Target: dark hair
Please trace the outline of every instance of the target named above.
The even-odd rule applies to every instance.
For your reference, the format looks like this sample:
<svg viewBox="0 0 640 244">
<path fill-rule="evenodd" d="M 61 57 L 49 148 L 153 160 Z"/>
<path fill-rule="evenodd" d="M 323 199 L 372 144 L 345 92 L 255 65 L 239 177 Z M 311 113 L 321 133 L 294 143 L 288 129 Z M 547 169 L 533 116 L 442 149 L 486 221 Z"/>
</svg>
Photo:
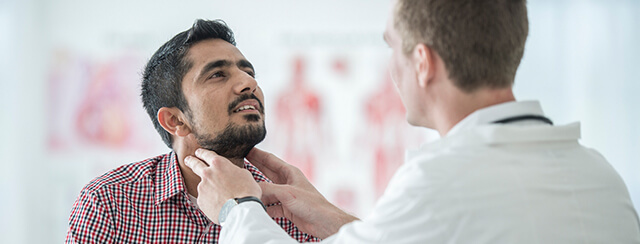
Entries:
<svg viewBox="0 0 640 244">
<path fill-rule="evenodd" d="M 186 100 L 182 91 L 182 80 L 187 71 L 192 67 L 192 63 L 185 58 L 190 47 L 200 41 L 210 39 L 221 39 L 235 46 L 236 45 L 233 32 L 223 20 L 207 20 L 197 19 L 191 28 L 178 34 L 160 47 L 153 55 L 148 62 L 144 70 L 141 88 L 141 96 L 144 107 L 151 119 L 155 128 L 158 132 L 167 146 L 172 149 L 172 136 L 159 123 L 157 117 L 158 110 L 163 107 L 176 107 L 188 115 L 190 110 Z"/>
<path fill-rule="evenodd" d="M 401 0 L 396 4 L 394 25 L 399 32 L 403 40 L 403 49 L 406 54 L 410 53 L 418 43 L 422 43 L 432 48 L 440 55 L 449 73 L 449 77 L 457 87 L 466 92 L 472 92 L 482 87 L 495 88 L 505 88 L 511 86 L 522 57 L 528 32 L 528 24 L 526 4 L 526 0 Z"/>
</svg>

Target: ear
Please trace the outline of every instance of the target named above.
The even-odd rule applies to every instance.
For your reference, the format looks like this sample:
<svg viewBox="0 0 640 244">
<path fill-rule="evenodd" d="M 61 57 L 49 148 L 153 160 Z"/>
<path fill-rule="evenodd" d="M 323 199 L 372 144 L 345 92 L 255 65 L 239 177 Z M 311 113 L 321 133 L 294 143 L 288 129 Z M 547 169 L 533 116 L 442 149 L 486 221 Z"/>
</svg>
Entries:
<svg viewBox="0 0 640 244">
<path fill-rule="evenodd" d="M 159 124 L 168 132 L 173 135 L 181 137 L 185 137 L 191 133 L 190 125 L 187 123 L 186 116 L 181 110 L 175 107 L 170 108 L 166 107 L 163 107 L 158 110 L 157 117 Z"/>
<path fill-rule="evenodd" d="M 426 87 L 430 80 L 432 80 L 434 73 L 435 64 L 433 63 L 434 59 L 433 54 L 434 54 L 431 48 L 424 44 L 418 44 L 414 49 L 412 55 L 415 67 L 418 80 L 420 87 Z"/>
</svg>

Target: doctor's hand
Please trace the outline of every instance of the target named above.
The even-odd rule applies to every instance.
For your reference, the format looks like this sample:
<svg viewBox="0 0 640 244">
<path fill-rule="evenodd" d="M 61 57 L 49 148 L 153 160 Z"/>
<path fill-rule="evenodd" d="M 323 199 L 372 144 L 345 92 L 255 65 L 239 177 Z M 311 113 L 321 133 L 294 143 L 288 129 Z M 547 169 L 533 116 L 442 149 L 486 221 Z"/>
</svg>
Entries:
<svg viewBox="0 0 640 244">
<path fill-rule="evenodd" d="M 262 200 L 267 207 L 267 211 L 271 217 L 285 217 L 290 220 L 302 231 L 323 239 L 336 233 L 343 225 L 358 219 L 357 218 L 343 211 L 326 200 L 308 180 L 298 168 L 288 164 L 274 155 L 253 147 L 247 158 L 248 160 L 275 183 L 260 182 L 259 184 L 262 189 Z"/>
<path fill-rule="evenodd" d="M 197 175 L 202 179 L 197 188 L 198 193 L 197 200 L 198 205 L 208 218 L 218 225 L 218 215 L 224 203 L 229 199 L 250 196 L 259 197 L 262 195 L 262 191 L 249 171 L 238 167 L 225 158 L 212 151 L 200 148 L 195 153 L 196 157 L 188 155 L 185 159 L 185 164 Z"/>
</svg>

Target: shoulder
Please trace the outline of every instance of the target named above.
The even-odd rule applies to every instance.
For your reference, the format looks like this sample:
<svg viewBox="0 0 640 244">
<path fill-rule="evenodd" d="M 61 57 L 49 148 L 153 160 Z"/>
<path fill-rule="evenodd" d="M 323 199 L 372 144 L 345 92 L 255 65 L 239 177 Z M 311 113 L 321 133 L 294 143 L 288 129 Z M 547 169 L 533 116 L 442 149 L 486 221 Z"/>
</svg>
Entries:
<svg viewBox="0 0 640 244">
<path fill-rule="evenodd" d="M 145 179 L 154 178 L 156 170 L 159 163 L 169 161 L 171 153 L 167 153 L 140 161 L 123 165 L 107 172 L 106 173 L 91 180 L 83 189 L 81 194 L 96 193 L 108 188 L 120 187 L 138 182 Z"/>
<path fill-rule="evenodd" d="M 405 162 L 398 171 L 399 174 L 411 175 L 422 178 L 427 177 L 432 180 L 439 178 L 446 178 L 464 165 L 472 161 L 473 155 L 470 154 L 478 155 L 469 151 L 461 150 L 454 148 L 439 148 L 439 145 L 435 144 L 431 147 L 427 146 L 418 150 L 408 151 L 405 157 Z"/>
<path fill-rule="evenodd" d="M 447 142 L 436 142 L 438 143 L 427 144 L 417 150 L 409 150 L 405 156 L 405 162 L 396 172 L 390 181 L 385 192 L 400 194 L 407 194 L 421 196 L 427 194 L 440 194 L 440 192 L 455 185 L 459 185 L 460 181 L 466 180 L 470 180 L 474 177 L 466 177 L 479 172 L 488 173 L 494 169 L 500 169 L 492 167 L 508 161 L 500 157 L 495 148 L 488 146 L 460 147 L 452 147 L 445 144 Z"/>
</svg>

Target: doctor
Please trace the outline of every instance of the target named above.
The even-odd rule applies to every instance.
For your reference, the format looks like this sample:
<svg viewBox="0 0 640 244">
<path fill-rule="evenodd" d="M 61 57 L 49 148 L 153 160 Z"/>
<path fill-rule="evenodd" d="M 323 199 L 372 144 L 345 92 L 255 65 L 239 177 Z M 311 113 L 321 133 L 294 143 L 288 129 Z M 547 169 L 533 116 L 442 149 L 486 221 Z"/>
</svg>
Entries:
<svg viewBox="0 0 640 244">
<path fill-rule="evenodd" d="M 396 0 L 383 37 L 393 51 L 391 64 L 392 75 L 407 111 L 407 121 L 412 125 L 435 129 L 443 138 L 409 153 L 405 163 L 395 174 L 371 215 L 360 220 L 342 211 L 327 201 L 307 180 L 299 170 L 268 153 L 254 148 L 247 158 L 276 183 L 258 185 L 248 173 L 211 151 L 198 150 L 195 155 L 188 158 L 187 163 L 202 179 L 198 188 L 198 203 L 211 220 L 223 223 L 220 243 L 296 243 L 267 215 L 285 215 L 304 231 L 323 238 L 325 243 L 640 243 L 640 229 L 637 216 L 624 183 L 608 162 L 596 151 L 579 145 L 580 127 L 579 123 L 557 126 L 545 115 L 537 101 L 516 102 L 512 90 L 515 74 L 523 54 L 528 30 L 526 0 L 492 1 L 462 0 Z M 258 197 L 268 206 L 267 213 Z"/>
</svg>

